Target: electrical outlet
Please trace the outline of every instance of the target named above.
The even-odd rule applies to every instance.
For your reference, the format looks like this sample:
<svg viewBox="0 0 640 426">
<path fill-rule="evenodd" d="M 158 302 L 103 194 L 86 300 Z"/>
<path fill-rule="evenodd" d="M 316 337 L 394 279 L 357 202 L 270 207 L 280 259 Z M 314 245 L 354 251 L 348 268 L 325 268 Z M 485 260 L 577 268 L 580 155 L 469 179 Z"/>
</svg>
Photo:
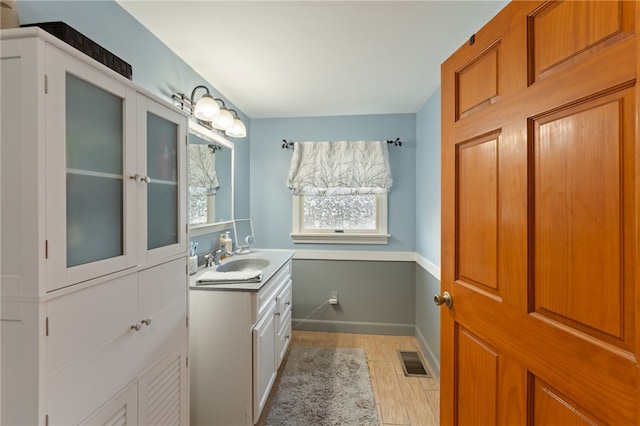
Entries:
<svg viewBox="0 0 640 426">
<path fill-rule="evenodd" d="M 329 301 L 329 303 L 333 305 L 337 305 L 338 303 L 338 292 L 336 291 L 332 291 L 331 294 Z"/>
</svg>

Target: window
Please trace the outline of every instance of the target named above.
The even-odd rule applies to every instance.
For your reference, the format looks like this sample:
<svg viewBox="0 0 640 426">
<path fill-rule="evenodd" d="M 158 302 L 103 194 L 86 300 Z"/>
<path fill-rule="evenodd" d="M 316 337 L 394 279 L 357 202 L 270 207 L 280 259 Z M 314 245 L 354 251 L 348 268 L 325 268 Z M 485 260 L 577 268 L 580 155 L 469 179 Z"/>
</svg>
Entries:
<svg viewBox="0 0 640 426">
<path fill-rule="evenodd" d="M 292 238 L 295 243 L 332 243 L 355 244 L 384 244 L 388 243 L 387 224 L 387 193 L 380 194 L 343 195 L 325 196 L 304 195 L 294 196 L 293 229 Z"/>
<path fill-rule="evenodd" d="M 386 143 L 362 141 L 350 142 L 313 142 L 295 143 L 288 179 L 288 185 L 293 191 L 293 223 L 292 238 L 295 243 L 387 244 L 388 240 L 387 227 L 387 195 L 392 182 L 389 170 L 388 153 Z"/>
</svg>

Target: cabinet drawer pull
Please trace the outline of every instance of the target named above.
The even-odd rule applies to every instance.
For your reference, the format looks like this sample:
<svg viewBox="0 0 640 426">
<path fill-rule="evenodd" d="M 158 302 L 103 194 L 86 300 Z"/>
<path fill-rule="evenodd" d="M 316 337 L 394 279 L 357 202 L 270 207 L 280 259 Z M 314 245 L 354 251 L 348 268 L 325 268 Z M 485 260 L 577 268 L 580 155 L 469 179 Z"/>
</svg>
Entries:
<svg viewBox="0 0 640 426">
<path fill-rule="evenodd" d="M 142 319 L 141 323 L 146 325 L 149 326 L 151 322 L 151 318 L 148 318 L 143 320 Z"/>
<path fill-rule="evenodd" d="M 136 324 L 130 326 L 132 327 L 129 327 L 133 330 L 138 331 L 141 329 L 142 325 L 142 323 L 138 323 Z"/>
</svg>

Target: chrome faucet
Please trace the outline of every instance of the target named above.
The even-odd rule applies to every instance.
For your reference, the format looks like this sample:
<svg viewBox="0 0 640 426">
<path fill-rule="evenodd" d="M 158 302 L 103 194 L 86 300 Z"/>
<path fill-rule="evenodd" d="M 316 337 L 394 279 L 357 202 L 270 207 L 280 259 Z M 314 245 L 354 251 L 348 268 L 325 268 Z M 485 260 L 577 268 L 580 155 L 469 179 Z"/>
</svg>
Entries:
<svg viewBox="0 0 640 426">
<path fill-rule="evenodd" d="M 222 249 L 218 249 L 214 252 L 213 259 L 213 264 L 215 265 L 219 265 L 222 256 L 226 256 L 230 257 L 234 254 L 230 252 L 221 248 Z"/>
</svg>

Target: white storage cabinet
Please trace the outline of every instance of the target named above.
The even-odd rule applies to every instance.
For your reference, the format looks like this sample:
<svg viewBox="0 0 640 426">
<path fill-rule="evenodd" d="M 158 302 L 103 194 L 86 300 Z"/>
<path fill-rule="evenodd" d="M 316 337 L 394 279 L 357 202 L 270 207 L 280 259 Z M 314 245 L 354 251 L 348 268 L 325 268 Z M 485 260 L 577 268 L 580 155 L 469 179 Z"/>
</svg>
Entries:
<svg viewBox="0 0 640 426">
<path fill-rule="evenodd" d="M 186 150 L 187 116 L 114 72 L 39 29 L 25 28 L 0 31 L 1 118 L 2 288 L 2 396 L 1 425 L 43 425 L 100 424 L 120 418 L 131 424 L 188 424 L 187 324 L 188 300 L 186 202 Z"/>
</svg>

